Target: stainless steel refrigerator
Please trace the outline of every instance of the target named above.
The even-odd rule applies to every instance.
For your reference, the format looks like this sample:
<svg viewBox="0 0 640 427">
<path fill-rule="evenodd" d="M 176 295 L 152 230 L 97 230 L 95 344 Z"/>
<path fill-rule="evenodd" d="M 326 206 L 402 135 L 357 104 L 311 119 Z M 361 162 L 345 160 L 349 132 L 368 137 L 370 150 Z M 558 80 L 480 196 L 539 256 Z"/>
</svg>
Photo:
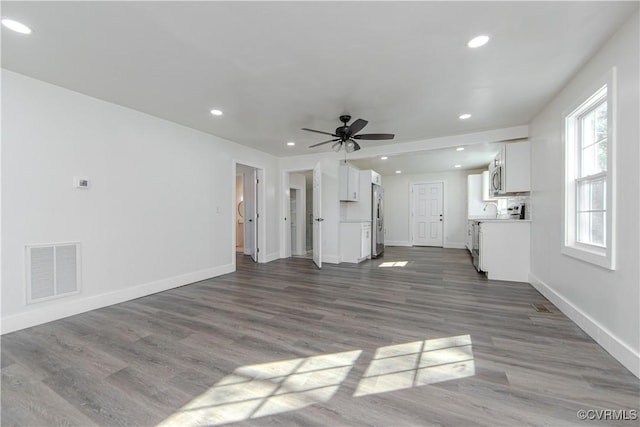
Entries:
<svg viewBox="0 0 640 427">
<path fill-rule="evenodd" d="M 374 258 L 381 256 L 384 251 L 384 192 L 383 187 L 377 184 L 372 184 L 372 248 L 371 256 Z"/>
</svg>

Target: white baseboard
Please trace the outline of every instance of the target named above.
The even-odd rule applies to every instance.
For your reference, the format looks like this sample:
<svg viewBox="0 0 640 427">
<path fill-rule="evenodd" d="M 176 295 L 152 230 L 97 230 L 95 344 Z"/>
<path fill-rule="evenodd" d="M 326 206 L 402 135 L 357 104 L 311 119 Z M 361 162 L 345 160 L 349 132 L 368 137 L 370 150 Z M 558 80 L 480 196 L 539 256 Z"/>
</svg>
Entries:
<svg viewBox="0 0 640 427">
<path fill-rule="evenodd" d="M 279 252 L 273 252 L 266 255 L 264 261 L 262 262 L 266 263 L 279 259 L 280 259 L 280 257 Z"/>
<path fill-rule="evenodd" d="M 324 263 L 335 264 L 339 264 L 340 262 L 340 257 L 336 255 L 323 255 L 322 258 L 322 262 Z"/>
<path fill-rule="evenodd" d="M 592 318 L 555 291 L 547 284 L 532 273 L 529 273 L 529 283 L 550 301 L 585 332 L 624 366 L 636 376 L 640 378 L 640 355 Z"/>
<path fill-rule="evenodd" d="M 407 241 L 386 241 L 385 244 L 385 246 L 395 246 L 410 247 L 412 246 L 411 242 Z"/>
<path fill-rule="evenodd" d="M 4 334 L 60 319 L 92 310 L 127 301 L 215 277 L 235 271 L 235 264 L 230 264 L 172 277 L 107 293 L 82 298 L 82 297 L 67 301 L 58 300 L 45 306 L 35 304 L 29 306 L 27 311 L 7 316 L 2 318 L 1 333 Z"/>
<path fill-rule="evenodd" d="M 444 247 L 444 248 L 459 249 L 467 249 L 466 244 L 467 243 L 455 242 L 445 242 Z"/>
</svg>

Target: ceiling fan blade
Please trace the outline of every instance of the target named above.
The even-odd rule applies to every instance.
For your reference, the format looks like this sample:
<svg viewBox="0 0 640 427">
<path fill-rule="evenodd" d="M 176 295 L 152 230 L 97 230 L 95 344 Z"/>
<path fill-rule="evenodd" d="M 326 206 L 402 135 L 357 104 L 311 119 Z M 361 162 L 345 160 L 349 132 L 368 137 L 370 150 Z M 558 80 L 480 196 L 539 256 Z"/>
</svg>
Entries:
<svg viewBox="0 0 640 427">
<path fill-rule="evenodd" d="M 329 142 L 333 142 L 338 140 L 340 139 L 334 139 L 325 141 L 309 146 L 308 148 L 312 148 L 329 143 Z"/>
<path fill-rule="evenodd" d="M 303 130 L 317 133 L 324 134 L 336 137 L 337 135 L 327 132 L 315 130 L 307 128 L 303 128 L 300 130 Z"/>
<path fill-rule="evenodd" d="M 386 140 L 393 139 L 395 135 L 393 134 L 363 134 L 359 135 L 356 135 L 352 137 L 356 139 L 369 140 Z"/>
<path fill-rule="evenodd" d="M 351 135 L 354 135 L 363 129 L 368 123 L 368 121 L 362 119 L 358 119 L 352 123 L 349 127 L 351 131 Z"/>
</svg>

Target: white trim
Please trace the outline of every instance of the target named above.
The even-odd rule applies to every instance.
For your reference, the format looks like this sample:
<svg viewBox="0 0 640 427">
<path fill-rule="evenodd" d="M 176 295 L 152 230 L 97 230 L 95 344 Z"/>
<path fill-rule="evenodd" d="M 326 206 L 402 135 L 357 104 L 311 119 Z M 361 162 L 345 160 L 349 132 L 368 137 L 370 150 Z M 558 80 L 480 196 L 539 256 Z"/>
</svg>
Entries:
<svg viewBox="0 0 640 427">
<path fill-rule="evenodd" d="M 340 260 L 339 256 L 335 255 L 329 255 L 323 254 L 322 257 L 322 263 L 335 264 L 340 264 Z"/>
<path fill-rule="evenodd" d="M 1 333 L 4 334 L 60 319 L 85 312 L 120 303 L 208 279 L 235 271 L 235 263 L 220 266 L 167 278 L 119 290 L 83 298 L 77 298 L 67 301 L 58 300 L 56 304 L 47 306 L 43 305 L 32 306 L 33 308 L 17 314 L 7 316 L 2 318 Z"/>
<path fill-rule="evenodd" d="M 635 351 L 617 337 L 605 327 L 600 324 L 579 308 L 574 305 L 562 295 L 558 293 L 532 273 L 529 273 L 529 283 L 558 308 L 563 313 L 576 324 L 617 360 L 637 377 L 640 378 L 640 353 Z"/>
<path fill-rule="evenodd" d="M 466 243 L 456 242 L 445 242 L 443 248 L 452 249 L 468 249 L 466 245 Z"/>
<path fill-rule="evenodd" d="M 564 183 L 562 190 L 563 211 L 562 228 L 563 235 L 561 253 L 588 263 L 611 270 L 615 270 L 616 222 L 617 213 L 616 204 L 616 140 L 617 96 L 616 67 L 612 67 L 608 72 L 590 85 L 583 95 L 563 113 L 563 149 Z M 597 93 L 606 86 L 607 90 L 607 124 L 608 128 L 607 143 L 607 162 L 606 185 L 607 190 L 606 211 L 606 248 L 582 244 L 575 241 L 575 148 L 571 142 L 574 138 L 575 130 L 574 126 L 569 126 L 567 122 L 575 123 L 578 115 L 584 107 L 593 104 Z"/>
<path fill-rule="evenodd" d="M 411 247 L 412 245 L 413 244 L 409 241 L 386 241 L 385 244 L 385 246 L 394 246 L 407 247 Z"/>
<path fill-rule="evenodd" d="M 282 197 L 280 209 L 282 209 L 281 219 L 280 242 L 280 258 L 288 258 L 292 256 L 290 252 L 287 252 L 286 234 L 284 217 L 289 215 L 285 213 L 288 212 L 289 208 L 288 206 L 289 200 L 290 177 L 290 173 L 301 173 L 313 171 L 313 167 L 307 167 L 305 168 L 289 168 L 281 170 L 281 180 L 280 184 L 282 192 Z M 308 198 L 308 195 L 304 196 Z M 324 255 L 323 260 L 324 262 Z"/>
<path fill-rule="evenodd" d="M 279 259 L 280 259 L 279 252 L 272 252 L 266 255 L 265 254 L 264 261 L 262 262 L 266 263 Z"/>
</svg>

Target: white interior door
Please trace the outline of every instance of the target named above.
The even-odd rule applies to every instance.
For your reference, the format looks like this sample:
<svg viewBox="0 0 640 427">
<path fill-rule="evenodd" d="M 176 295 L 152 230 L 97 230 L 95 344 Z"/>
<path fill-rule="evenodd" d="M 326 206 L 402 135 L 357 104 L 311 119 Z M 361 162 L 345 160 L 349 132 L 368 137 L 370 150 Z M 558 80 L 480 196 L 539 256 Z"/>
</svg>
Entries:
<svg viewBox="0 0 640 427">
<path fill-rule="evenodd" d="M 420 246 L 443 246 L 443 183 L 428 183 L 424 184 L 413 184 L 412 187 L 412 227 L 413 245 Z"/>
<path fill-rule="evenodd" d="M 244 184 L 244 207 L 245 213 L 244 217 L 245 245 L 245 254 L 249 254 L 254 261 L 257 262 L 257 180 L 256 170 L 254 168 L 251 172 L 245 175 Z"/>
<path fill-rule="evenodd" d="M 320 269 L 322 266 L 322 225 L 323 217 L 322 219 L 321 189 L 322 173 L 320 163 L 317 163 L 313 170 L 313 204 L 312 208 L 313 212 L 313 261 Z"/>
</svg>

